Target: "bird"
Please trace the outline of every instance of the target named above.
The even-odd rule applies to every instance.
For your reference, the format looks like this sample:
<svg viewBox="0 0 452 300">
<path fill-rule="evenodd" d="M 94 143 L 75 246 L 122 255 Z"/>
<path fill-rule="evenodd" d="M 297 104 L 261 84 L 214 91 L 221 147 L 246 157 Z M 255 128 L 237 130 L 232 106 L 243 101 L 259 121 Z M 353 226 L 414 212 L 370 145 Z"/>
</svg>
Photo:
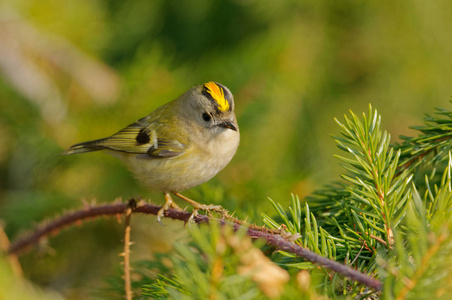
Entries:
<svg viewBox="0 0 452 300">
<path fill-rule="evenodd" d="M 159 107 L 146 116 L 129 125 L 111 136 L 76 144 L 67 149 L 63 154 L 68 155 L 102 150 L 122 160 L 129 170 L 143 185 L 151 190 L 163 193 L 166 201 L 157 214 L 159 222 L 168 208 L 179 208 L 171 198 L 171 193 L 188 202 L 194 207 L 191 218 L 200 210 L 223 210 L 218 206 L 201 204 L 179 193 L 183 191 L 207 182 L 226 166 L 234 156 L 240 143 L 240 133 L 234 109 L 235 104 L 233 95 L 227 87 L 217 82 L 210 81 L 201 85 L 194 86 L 177 98 Z"/>
</svg>

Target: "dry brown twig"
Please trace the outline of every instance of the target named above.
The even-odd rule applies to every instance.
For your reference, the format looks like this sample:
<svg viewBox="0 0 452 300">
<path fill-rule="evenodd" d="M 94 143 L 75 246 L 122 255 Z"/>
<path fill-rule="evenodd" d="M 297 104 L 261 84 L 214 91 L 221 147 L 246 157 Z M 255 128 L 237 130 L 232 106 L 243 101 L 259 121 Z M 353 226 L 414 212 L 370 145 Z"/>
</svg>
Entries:
<svg viewBox="0 0 452 300">
<path fill-rule="evenodd" d="M 229 216 L 225 218 L 219 219 L 204 215 L 198 215 L 193 218 L 194 222 L 198 224 L 207 224 L 212 221 L 216 221 L 222 224 L 230 223 L 237 230 L 242 227 L 246 227 L 248 236 L 254 239 L 263 239 L 277 250 L 289 252 L 301 257 L 306 260 L 331 270 L 376 290 L 382 290 L 382 283 L 378 280 L 347 266 L 319 255 L 305 248 L 298 245 L 293 242 L 294 236 L 282 230 L 271 230 L 267 228 L 254 225 L 244 225 L 244 222 Z M 80 221 L 102 216 L 112 216 L 126 214 L 130 209 L 130 215 L 134 213 L 139 213 L 156 215 L 162 207 L 141 201 L 135 206 L 129 203 L 135 203 L 135 199 L 131 199 L 128 203 L 119 202 L 110 204 L 86 207 L 80 210 L 68 213 L 51 222 L 38 226 L 36 230 L 14 242 L 7 252 L 11 255 L 18 255 L 42 239 L 58 232 L 62 229 Z M 187 211 L 174 209 L 169 209 L 164 212 L 164 217 L 185 222 L 190 219 L 191 213 Z M 130 243 L 130 239 L 127 246 L 125 236 L 125 254 Z M 126 235 L 128 225 L 126 220 Z"/>
<path fill-rule="evenodd" d="M 134 199 L 130 199 L 128 207 L 126 211 L 125 223 L 124 240 L 124 251 L 122 254 L 124 257 L 124 280 L 125 288 L 126 300 L 132 300 L 133 293 L 131 287 L 130 268 L 131 270 L 130 263 L 130 246 L 132 243 L 130 240 L 130 236 L 131 228 L 130 223 L 132 214 L 136 206 L 136 203 Z"/>
</svg>

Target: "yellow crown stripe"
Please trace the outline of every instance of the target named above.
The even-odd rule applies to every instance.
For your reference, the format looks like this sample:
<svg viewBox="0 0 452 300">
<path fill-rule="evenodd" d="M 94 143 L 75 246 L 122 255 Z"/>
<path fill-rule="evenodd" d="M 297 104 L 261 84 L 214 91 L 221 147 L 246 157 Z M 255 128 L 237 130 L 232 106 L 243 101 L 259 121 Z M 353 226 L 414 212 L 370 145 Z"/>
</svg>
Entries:
<svg viewBox="0 0 452 300">
<path fill-rule="evenodd" d="M 225 98 L 223 89 L 220 87 L 214 82 L 209 82 L 204 84 L 204 87 L 206 90 L 218 104 L 218 109 L 221 111 L 225 111 L 229 109 L 229 103 Z"/>
</svg>

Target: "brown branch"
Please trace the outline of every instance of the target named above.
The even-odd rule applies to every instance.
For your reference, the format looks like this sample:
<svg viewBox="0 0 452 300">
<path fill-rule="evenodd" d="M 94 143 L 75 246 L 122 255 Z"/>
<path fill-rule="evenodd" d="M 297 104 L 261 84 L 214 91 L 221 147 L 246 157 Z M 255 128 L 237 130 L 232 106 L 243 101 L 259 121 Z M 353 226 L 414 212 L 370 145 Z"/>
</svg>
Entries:
<svg viewBox="0 0 452 300">
<path fill-rule="evenodd" d="M 248 235 L 253 238 L 264 238 L 267 242 L 269 244 L 273 246 L 278 250 L 289 252 L 301 257 L 306 260 L 331 270 L 374 289 L 381 291 L 382 287 L 382 283 L 375 279 L 346 265 L 342 264 L 319 255 L 305 248 L 288 241 L 279 235 L 268 233 L 260 232 L 253 229 L 248 229 Z"/>
<path fill-rule="evenodd" d="M 301 257 L 306 260 L 334 271 L 353 280 L 380 291 L 382 288 L 382 283 L 375 279 L 350 267 L 324 257 L 317 254 L 290 241 L 290 234 L 279 234 L 275 231 L 270 229 L 253 225 L 249 226 L 243 225 L 242 221 L 233 221 L 233 226 L 237 230 L 243 226 L 247 227 L 247 232 L 250 237 L 254 239 L 263 239 L 277 250 L 289 252 Z M 89 207 L 84 209 L 64 215 L 54 221 L 38 227 L 35 231 L 12 244 L 8 251 L 9 254 L 17 254 L 23 251 L 32 245 L 37 243 L 40 239 L 50 235 L 72 224 L 88 219 L 103 216 L 108 216 L 120 214 L 125 214 L 129 206 L 127 202 L 105 205 Z M 140 201 L 132 212 L 139 213 L 156 215 L 162 207 Z M 185 222 L 189 220 L 191 213 L 186 211 L 173 209 L 169 209 L 164 212 L 164 217 Z M 205 215 L 198 215 L 193 218 L 195 223 L 200 224 L 204 223 L 208 224 L 212 219 L 224 224 L 228 221 L 220 220 L 211 218 Z"/>
<path fill-rule="evenodd" d="M 89 219 L 96 218 L 102 216 L 111 216 L 125 213 L 128 207 L 128 203 L 115 203 L 111 204 L 96 206 L 89 206 L 83 209 L 65 214 L 54 221 L 47 222 L 38 226 L 37 229 L 27 236 L 21 238 L 13 243 L 8 250 L 8 254 L 18 254 L 33 245 L 38 243 L 43 238 L 57 233 L 61 230 L 73 224 Z"/>
</svg>

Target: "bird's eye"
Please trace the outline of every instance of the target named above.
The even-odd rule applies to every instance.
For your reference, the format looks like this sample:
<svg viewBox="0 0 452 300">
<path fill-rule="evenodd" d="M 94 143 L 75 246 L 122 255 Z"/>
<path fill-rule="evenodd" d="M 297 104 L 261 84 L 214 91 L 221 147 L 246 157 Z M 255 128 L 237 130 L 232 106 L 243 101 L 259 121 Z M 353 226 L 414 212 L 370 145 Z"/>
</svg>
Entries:
<svg viewBox="0 0 452 300">
<path fill-rule="evenodd" d="M 202 117 L 205 122 L 209 122 L 211 119 L 211 115 L 205 112 L 202 114 Z"/>
</svg>

